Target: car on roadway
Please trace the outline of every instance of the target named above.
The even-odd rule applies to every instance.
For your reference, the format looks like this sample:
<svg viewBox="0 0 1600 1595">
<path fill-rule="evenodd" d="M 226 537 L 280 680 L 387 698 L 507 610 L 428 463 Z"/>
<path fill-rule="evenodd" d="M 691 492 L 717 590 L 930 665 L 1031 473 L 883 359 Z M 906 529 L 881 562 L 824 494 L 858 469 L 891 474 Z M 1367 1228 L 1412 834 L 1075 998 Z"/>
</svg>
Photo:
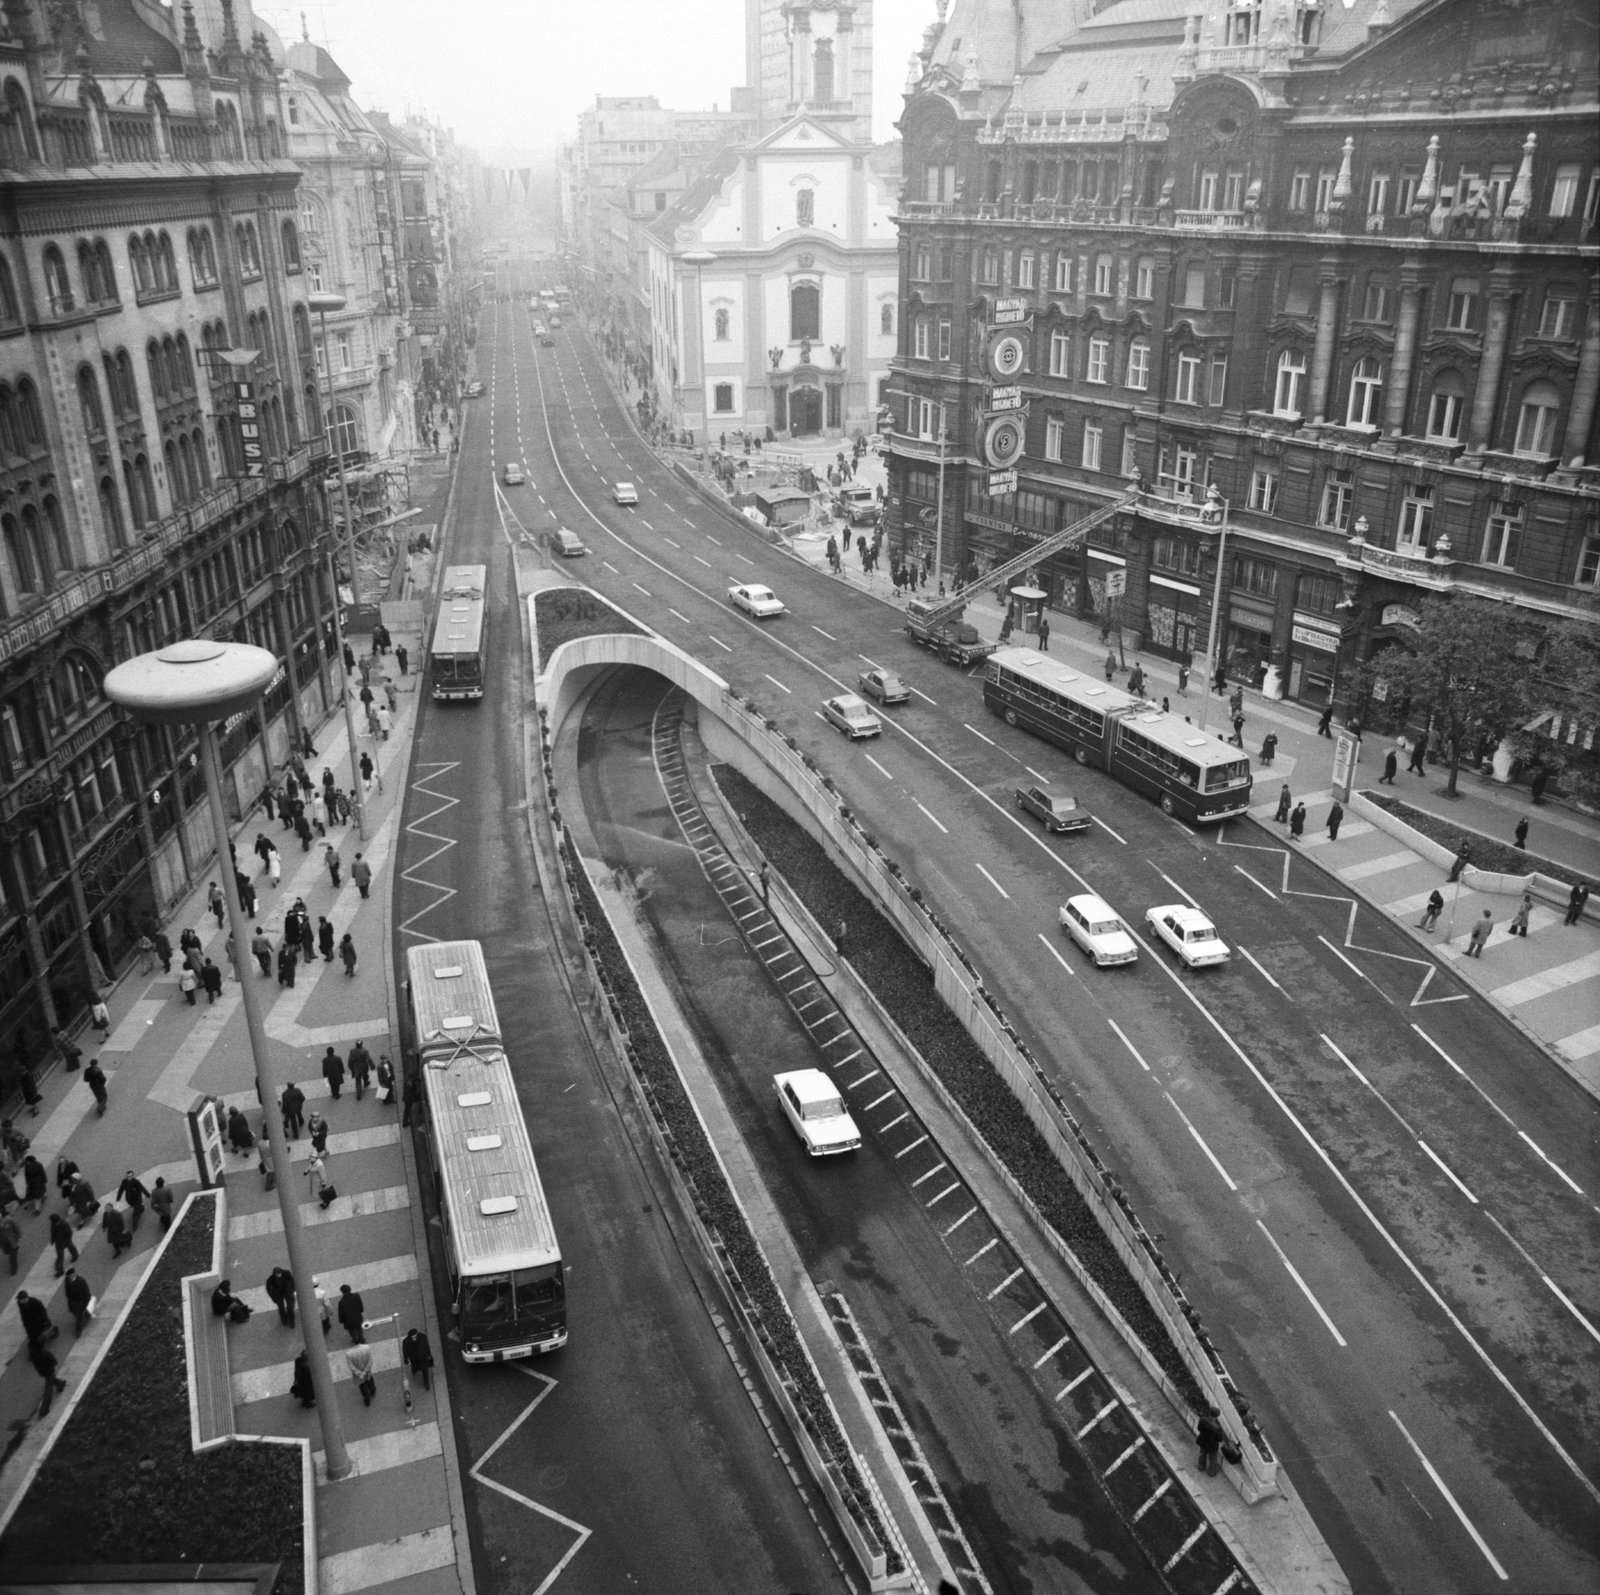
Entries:
<svg viewBox="0 0 1600 1595">
<path fill-rule="evenodd" d="M 1093 819 L 1070 791 L 1050 792 L 1039 784 L 1015 788 L 1015 796 L 1018 806 L 1041 822 L 1045 830 L 1064 834 L 1091 829 Z"/>
<path fill-rule="evenodd" d="M 1081 894 L 1068 899 L 1059 909 L 1059 921 L 1072 938 L 1092 959 L 1097 966 L 1128 964 L 1137 961 L 1138 947 L 1123 921 L 1103 899 L 1093 894 Z"/>
<path fill-rule="evenodd" d="M 556 341 L 552 335 L 547 332 L 540 337 L 540 343 L 541 347 L 554 347 Z"/>
<path fill-rule="evenodd" d="M 852 740 L 881 735 L 883 722 L 871 710 L 863 699 L 854 694 L 846 693 L 824 700 L 821 711 L 824 718 Z"/>
<path fill-rule="evenodd" d="M 482 396 L 486 390 L 483 381 L 472 381 L 464 390 L 464 398 L 476 398 Z"/>
<path fill-rule="evenodd" d="M 758 584 L 737 584 L 728 588 L 728 597 L 733 604 L 759 619 L 769 618 L 785 613 L 785 605 L 780 601 L 769 587 Z"/>
<path fill-rule="evenodd" d="M 505 485 L 524 485 L 526 478 L 521 466 L 518 462 L 512 461 L 505 464 L 503 472 L 503 481 Z"/>
<path fill-rule="evenodd" d="M 633 482 L 619 481 L 614 485 L 612 494 L 614 502 L 619 505 L 628 506 L 636 506 L 639 501 L 637 490 Z"/>
<path fill-rule="evenodd" d="M 885 706 L 908 702 L 910 694 L 909 688 L 895 672 L 881 668 L 874 668 L 859 674 L 858 685 L 861 692 L 876 699 Z"/>
<path fill-rule="evenodd" d="M 581 557 L 587 552 L 586 547 L 573 532 L 565 528 L 557 528 L 551 535 L 551 545 L 556 553 L 563 557 Z"/>
<path fill-rule="evenodd" d="M 860 1132 L 845 1106 L 841 1094 L 832 1080 L 821 1069 L 810 1068 L 775 1075 L 774 1084 L 785 1113 L 810 1155 L 814 1157 L 833 1155 L 858 1150 L 861 1144 Z"/>
<path fill-rule="evenodd" d="M 531 331 L 534 336 L 542 336 L 546 330 L 544 323 L 539 320 L 534 320 L 531 325 Z"/>
<path fill-rule="evenodd" d="M 1188 904 L 1154 906 L 1146 911 L 1145 920 L 1152 932 L 1172 949 L 1188 968 L 1196 968 L 1226 964 L 1231 956 L 1230 949 L 1219 937 L 1213 924 L 1204 913 Z"/>
<path fill-rule="evenodd" d="M 553 314 L 549 320 L 549 326 L 553 329 L 559 328 L 562 324 L 562 317 L 558 314 Z"/>
</svg>

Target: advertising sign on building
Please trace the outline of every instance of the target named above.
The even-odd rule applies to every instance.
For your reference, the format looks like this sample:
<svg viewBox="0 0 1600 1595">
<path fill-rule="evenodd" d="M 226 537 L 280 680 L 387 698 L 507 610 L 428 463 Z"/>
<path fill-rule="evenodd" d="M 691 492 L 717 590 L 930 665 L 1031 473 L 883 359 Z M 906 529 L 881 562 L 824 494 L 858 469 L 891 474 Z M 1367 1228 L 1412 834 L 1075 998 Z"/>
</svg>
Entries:
<svg viewBox="0 0 1600 1595">
<path fill-rule="evenodd" d="M 996 299 L 991 320 L 993 325 L 1005 325 L 1023 323 L 1028 317 L 1029 311 L 1028 300 L 1021 298 Z"/>
<path fill-rule="evenodd" d="M 990 471 L 988 479 L 987 490 L 989 496 L 997 496 L 1016 492 L 1018 485 L 1018 474 L 1015 469 Z"/>
<path fill-rule="evenodd" d="M 1126 590 L 1127 578 L 1126 570 L 1121 568 L 1109 570 L 1104 579 L 1104 591 L 1107 598 L 1117 598 L 1123 596 Z"/>
<path fill-rule="evenodd" d="M 245 478 L 262 479 L 265 475 L 265 454 L 261 434 L 258 406 L 253 398 L 253 384 L 247 381 L 237 381 L 234 385 Z"/>
<path fill-rule="evenodd" d="M 1421 629 L 1421 616 L 1414 608 L 1398 603 L 1392 603 L 1384 606 L 1381 612 L 1380 623 L 1384 626 L 1405 626 L 1412 629 Z"/>
<path fill-rule="evenodd" d="M 995 387 L 990 393 L 988 408 L 992 411 L 1017 410 L 1023 407 L 1022 391 L 1019 386 Z"/>
<path fill-rule="evenodd" d="M 1295 624 L 1292 629 L 1292 637 L 1294 641 L 1308 647 L 1328 652 L 1337 652 L 1339 645 L 1339 637 L 1313 628 Z"/>
</svg>

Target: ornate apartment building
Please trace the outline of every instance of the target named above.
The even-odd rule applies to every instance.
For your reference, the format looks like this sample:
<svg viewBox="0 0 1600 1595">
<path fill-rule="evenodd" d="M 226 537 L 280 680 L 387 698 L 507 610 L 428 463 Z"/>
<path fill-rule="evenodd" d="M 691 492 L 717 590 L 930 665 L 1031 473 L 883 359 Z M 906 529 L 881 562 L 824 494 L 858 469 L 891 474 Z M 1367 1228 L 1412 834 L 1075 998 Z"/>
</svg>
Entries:
<svg viewBox="0 0 1600 1595">
<path fill-rule="evenodd" d="M 131 724 L 103 698 L 100 681 L 115 662 L 181 637 L 216 635 L 269 647 L 284 663 L 260 710 L 225 727 L 228 801 L 237 813 L 252 802 L 303 726 L 319 724 L 335 694 L 319 484 L 324 466 L 297 190 L 273 45 L 227 0 L 164 9 L 135 0 L 5 0 L 0 38 L 0 1075 L 44 1051 L 49 1028 L 80 1013 L 91 991 L 124 963 L 147 915 L 161 913 L 205 867 L 213 845 L 193 744 L 179 731 Z"/>
<path fill-rule="evenodd" d="M 1425 594 L 1473 593 L 1553 616 L 1592 618 L 1600 567 L 1600 236 L 1600 90 L 1593 16 L 1570 0 L 1240 0 L 1204 22 L 1187 0 L 1117 0 L 1099 9 L 960 0 L 914 62 L 902 120 L 907 178 L 899 207 L 902 320 L 895 374 L 888 534 L 895 548 L 930 548 L 943 474 L 945 557 L 967 580 L 1141 482 L 1145 496 L 1082 547 L 1047 561 L 1038 577 L 1058 609 L 1104 616 L 1108 574 L 1123 572 L 1119 621 L 1155 653 L 1204 656 L 1224 527 L 1218 641 L 1231 675 L 1313 704 L 1335 700 L 1353 663 L 1407 638 Z"/>
</svg>

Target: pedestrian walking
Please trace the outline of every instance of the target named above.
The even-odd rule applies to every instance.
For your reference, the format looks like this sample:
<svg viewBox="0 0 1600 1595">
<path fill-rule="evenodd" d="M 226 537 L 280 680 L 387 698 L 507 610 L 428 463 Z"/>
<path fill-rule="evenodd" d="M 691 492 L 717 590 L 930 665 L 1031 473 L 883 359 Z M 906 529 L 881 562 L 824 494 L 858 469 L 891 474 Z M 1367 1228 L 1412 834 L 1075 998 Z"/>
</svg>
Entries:
<svg viewBox="0 0 1600 1595">
<path fill-rule="evenodd" d="M 76 1228 L 80 1228 L 91 1219 L 100 1208 L 100 1204 L 89 1181 L 81 1173 L 75 1176 L 67 1193 L 67 1199 L 77 1217 Z"/>
<path fill-rule="evenodd" d="M 401 1346 L 402 1357 L 414 1377 L 419 1379 L 424 1389 L 431 1389 L 431 1372 L 434 1362 L 430 1344 L 424 1331 L 414 1327 L 405 1334 Z"/>
<path fill-rule="evenodd" d="M 1291 838 L 1298 841 L 1302 837 L 1306 820 L 1306 811 L 1304 803 L 1300 802 L 1295 805 L 1289 820 Z"/>
<path fill-rule="evenodd" d="M 153 972 L 156 955 L 155 944 L 147 934 L 141 934 L 135 945 L 135 949 L 140 959 L 140 975 L 149 975 Z"/>
<path fill-rule="evenodd" d="M 52 1407 L 54 1396 L 66 1388 L 66 1381 L 58 1376 L 58 1361 L 52 1352 L 40 1342 L 30 1344 L 29 1359 L 32 1365 L 44 1380 L 44 1391 L 38 1414 L 40 1418 L 47 1416 Z"/>
<path fill-rule="evenodd" d="M 114 1258 L 119 1257 L 123 1251 L 131 1246 L 132 1238 L 120 1209 L 114 1204 L 107 1204 L 104 1209 L 102 1217 L 102 1227 L 112 1248 Z"/>
<path fill-rule="evenodd" d="M 424 1123 L 420 1092 L 420 1087 L 415 1073 L 408 1071 L 404 1076 L 401 1129 L 410 1127 L 414 1114 L 419 1127 Z"/>
<path fill-rule="evenodd" d="M 44 1301 L 23 1290 L 18 1292 L 15 1302 L 29 1343 L 42 1343 L 57 1336 L 60 1330 L 54 1325 Z"/>
<path fill-rule="evenodd" d="M 310 1369 L 308 1352 L 302 1349 L 294 1359 L 292 1380 L 290 1390 L 291 1396 L 299 1400 L 302 1407 L 307 1409 L 315 1406 L 316 1402 L 314 1386 Z"/>
<path fill-rule="evenodd" d="M 351 934 L 347 931 L 340 941 L 339 952 L 344 968 L 347 977 L 353 977 L 356 971 L 357 953 Z"/>
<path fill-rule="evenodd" d="M 1580 882 L 1572 885 L 1565 917 L 1564 924 L 1570 926 L 1578 923 L 1589 895 L 1589 888 L 1587 884 Z"/>
<path fill-rule="evenodd" d="M 130 1213 L 130 1229 L 136 1231 L 143 1214 L 150 1192 L 142 1183 L 131 1167 L 126 1173 L 116 1192 L 116 1200 L 127 1203 Z"/>
<path fill-rule="evenodd" d="M 1407 766 L 1408 772 L 1421 776 L 1426 775 L 1425 766 L 1426 738 L 1419 735 L 1412 748 L 1409 761 Z"/>
<path fill-rule="evenodd" d="M 20 1064 L 18 1072 L 18 1083 L 21 1094 L 31 1116 L 35 1117 L 39 1116 L 39 1109 L 42 1098 L 38 1088 L 32 1065 L 24 1062 Z"/>
<path fill-rule="evenodd" d="M 1418 928 L 1432 932 L 1446 904 L 1441 891 L 1436 887 L 1432 891 L 1428 900 L 1422 920 L 1418 923 Z"/>
<path fill-rule="evenodd" d="M 1108 684 L 1113 681 L 1116 668 L 1116 656 L 1114 650 L 1108 649 L 1103 668 L 1105 678 Z"/>
<path fill-rule="evenodd" d="M 324 961 L 332 962 L 335 954 L 335 931 L 326 916 L 319 916 L 317 935 L 319 948 Z"/>
<path fill-rule="evenodd" d="M 1241 711 L 1236 710 L 1232 716 L 1233 736 L 1230 740 L 1242 750 L 1244 745 L 1243 738 L 1243 730 L 1245 723 L 1245 717 Z"/>
<path fill-rule="evenodd" d="M 763 858 L 759 871 L 759 882 L 764 905 L 770 905 L 770 870 L 768 862 Z"/>
<path fill-rule="evenodd" d="M 1177 672 L 1177 691 L 1180 696 L 1186 696 L 1190 670 L 1188 664 L 1180 661 Z"/>
<path fill-rule="evenodd" d="M 327 1119 L 313 1108 L 307 1117 L 306 1124 L 307 1132 L 311 1140 L 314 1152 L 325 1155 L 329 1128 Z"/>
<path fill-rule="evenodd" d="M 1329 840 L 1333 841 L 1337 840 L 1338 833 L 1344 814 L 1343 806 L 1335 799 L 1328 815 L 1327 824 Z"/>
<path fill-rule="evenodd" d="M 359 769 L 363 785 L 363 793 L 370 793 L 374 769 L 374 765 L 370 754 L 367 750 L 363 750 L 359 762 Z"/>
<path fill-rule="evenodd" d="M 1196 1437 L 1198 1449 L 1198 1467 L 1202 1473 L 1213 1476 L 1220 1472 L 1220 1450 L 1226 1433 L 1218 1420 L 1218 1409 L 1209 1403 L 1197 1426 Z"/>
<path fill-rule="evenodd" d="M 337 850 L 332 844 L 328 844 L 325 850 L 325 862 L 335 891 L 339 890 L 341 886 L 342 861 Z"/>
<path fill-rule="evenodd" d="M 1533 906 L 1531 892 L 1525 892 L 1509 926 L 1509 933 L 1513 936 L 1527 937 L 1530 918 Z"/>
<path fill-rule="evenodd" d="M 30 1154 L 24 1158 L 22 1169 L 24 1183 L 23 1204 L 29 1206 L 34 1216 L 39 1216 L 47 1195 L 48 1177 L 44 1167 L 37 1158 Z"/>
<path fill-rule="evenodd" d="M 227 1116 L 227 1132 L 232 1150 L 239 1155 L 248 1155 L 254 1145 L 255 1136 L 243 1111 L 237 1105 L 229 1108 Z"/>
<path fill-rule="evenodd" d="M 263 974 L 270 977 L 272 973 L 272 946 L 262 927 L 257 925 L 249 947 Z"/>
<path fill-rule="evenodd" d="M 52 1040 L 56 1050 L 62 1059 L 66 1072 L 75 1072 L 80 1068 L 83 1055 L 82 1050 L 59 1025 L 52 1032 Z"/>
<path fill-rule="evenodd" d="M 1453 883 L 1460 879 L 1465 868 L 1470 861 L 1471 854 L 1470 843 L 1464 839 L 1457 852 L 1447 879 L 1447 883 Z"/>
<path fill-rule="evenodd" d="M 31 1144 L 29 1138 L 16 1128 L 12 1120 L 8 1118 L 0 1120 L 0 1144 L 3 1148 L 8 1168 L 15 1167 L 26 1155 Z"/>
<path fill-rule="evenodd" d="M 1047 652 L 1050 630 L 1050 626 L 1047 617 L 1041 615 L 1038 629 L 1039 647 L 1040 652 Z"/>
<path fill-rule="evenodd" d="M 199 986 L 199 981 L 194 969 L 186 962 L 180 973 L 179 980 L 179 989 L 189 1006 L 196 1006 L 195 993 Z"/>
<path fill-rule="evenodd" d="M 380 1094 L 380 1104 L 385 1105 L 393 1105 L 394 1101 L 395 1078 L 393 1064 L 387 1053 L 380 1053 L 375 1072 L 376 1085 Z"/>
<path fill-rule="evenodd" d="M 393 723 L 391 714 L 385 702 L 379 701 L 372 707 L 372 712 L 382 739 L 388 740 Z"/>
<path fill-rule="evenodd" d="M 333 1100 L 339 1100 L 346 1073 L 344 1062 L 330 1043 L 327 1047 L 321 1062 L 321 1073 L 328 1083 Z"/>
<path fill-rule="evenodd" d="M 1263 766 L 1270 766 L 1274 760 L 1278 739 L 1275 732 L 1270 731 L 1263 740 L 1260 755 L 1260 761 Z"/>
<path fill-rule="evenodd" d="M 92 1313 L 93 1295 L 90 1285 L 73 1267 L 66 1271 L 63 1288 L 65 1304 L 74 1321 L 75 1333 L 80 1336 Z"/>
<path fill-rule="evenodd" d="M 217 881 L 213 880 L 208 884 L 208 908 L 214 914 L 219 929 L 223 928 L 226 904 L 225 897 Z"/>
<path fill-rule="evenodd" d="M 1127 689 L 1129 693 L 1137 697 L 1142 697 L 1144 690 L 1144 677 L 1142 667 L 1137 662 L 1130 673 Z"/>
<path fill-rule="evenodd" d="M 405 676 L 408 672 L 408 652 L 404 645 L 396 645 L 394 652 L 400 675 Z"/>
<path fill-rule="evenodd" d="M 355 1088 L 356 1100 L 361 1101 L 370 1084 L 372 1064 L 371 1056 L 363 1041 L 358 1039 L 348 1056 L 348 1069 Z"/>
<path fill-rule="evenodd" d="M 1532 802 L 1536 805 L 1542 805 L 1542 799 L 1549 777 L 1549 772 L 1546 766 L 1541 763 L 1535 765 L 1532 772 L 1530 783 L 1530 793 Z"/>
<path fill-rule="evenodd" d="M 300 934 L 299 961 L 309 968 L 316 960 L 316 937 L 309 913 L 302 915 L 300 922 Z"/>
<path fill-rule="evenodd" d="M 1391 748 L 1386 752 L 1383 773 L 1379 779 L 1379 784 L 1395 784 L 1395 779 L 1398 769 L 1398 756 L 1395 749 Z"/>
<path fill-rule="evenodd" d="M 150 1194 L 150 1207 L 159 1219 L 163 1233 L 170 1229 L 172 1221 L 175 1202 L 175 1192 L 166 1182 L 164 1177 L 158 1176 Z"/>
<path fill-rule="evenodd" d="M 277 954 L 278 984 L 292 989 L 295 984 L 296 967 L 298 962 L 297 947 L 286 940 Z"/>
<path fill-rule="evenodd" d="M 304 805 L 300 803 L 294 826 L 296 836 L 300 841 L 303 852 L 309 853 L 313 836 L 312 829 L 304 811 Z"/>
<path fill-rule="evenodd" d="M 312 1194 L 317 1197 L 320 1207 L 325 1210 L 337 1196 L 337 1191 L 328 1176 L 326 1157 L 322 1152 L 315 1152 L 307 1170 L 307 1174 Z"/>
<path fill-rule="evenodd" d="M 1525 850 L 1529 827 L 1529 819 L 1524 815 L 1519 820 L 1514 830 L 1514 845 L 1519 849 Z"/>
<path fill-rule="evenodd" d="M 14 1217 L 8 1213 L 0 1217 L 0 1251 L 9 1259 L 10 1273 L 14 1276 L 19 1272 L 19 1252 L 21 1237 L 21 1231 Z"/>
<path fill-rule="evenodd" d="M 1281 788 L 1274 817 L 1275 822 L 1281 824 L 1288 822 L 1292 800 L 1291 793 L 1289 785 L 1286 781 Z"/>
<path fill-rule="evenodd" d="M 276 888 L 281 882 L 281 857 L 276 847 L 269 844 L 269 852 L 267 861 L 270 884 Z"/>
<path fill-rule="evenodd" d="M 1347 718 L 1345 726 L 1346 731 L 1358 744 L 1362 744 L 1362 722 L 1358 716 L 1352 715 Z"/>
<path fill-rule="evenodd" d="M 1490 936 L 1493 926 L 1491 910 L 1485 908 L 1481 917 L 1472 927 L 1466 956 L 1481 958 L 1482 952 Z"/>
<path fill-rule="evenodd" d="M 280 1108 L 282 1113 L 285 1137 L 289 1140 L 297 1139 L 303 1132 L 303 1113 L 305 1102 L 304 1092 L 292 1081 L 285 1086 L 280 1098 Z"/>
<path fill-rule="evenodd" d="M 200 980 L 208 998 L 208 1005 L 212 1004 L 221 993 L 223 986 L 223 977 L 220 969 L 210 957 L 206 957 L 200 971 Z"/>
<path fill-rule="evenodd" d="M 1331 701 L 1323 710 L 1319 719 L 1317 727 L 1317 734 L 1323 737 L 1333 739 L 1330 727 L 1334 709 Z"/>
<path fill-rule="evenodd" d="M 279 1265 L 270 1272 L 265 1282 L 266 1293 L 277 1309 L 281 1325 L 294 1328 L 296 1297 L 293 1275 L 289 1270 Z"/>
<path fill-rule="evenodd" d="M 352 1380 L 361 1394 L 365 1406 L 370 1406 L 376 1394 L 376 1384 L 373 1372 L 373 1349 L 363 1342 L 358 1342 L 347 1349 L 346 1358 Z"/>
<path fill-rule="evenodd" d="M 107 1078 L 97 1060 L 92 1060 L 83 1072 L 84 1083 L 89 1086 L 96 1103 L 98 1116 L 103 1116 L 108 1106 Z"/>
<path fill-rule="evenodd" d="M 339 1322 L 349 1335 L 353 1344 L 365 1341 L 364 1326 L 364 1305 L 361 1296 L 347 1283 L 340 1286 L 340 1296 L 336 1311 Z"/>
<path fill-rule="evenodd" d="M 361 898 L 368 898 L 372 875 L 371 868 L 361 853 L 357 853 L 351 867 L 351 880 L 357 885 Z"/>
<path fill-rule="evenodd" d="M 92 1027 L 104 1038 L 110 1031 L 110 1016 L 104 993 L 96 990 L 90 1009 Z M 31 1079 L 31 1072 L 25 1069 L 23 1073 L 30 1073 Z"/>
<path fill-rule="evenodd" d="M 384 684 L 384 693 L 388 709 L 391 715 L 398 712 L 398 690 L 393 680 L 386 678 Z"/>
</svg>

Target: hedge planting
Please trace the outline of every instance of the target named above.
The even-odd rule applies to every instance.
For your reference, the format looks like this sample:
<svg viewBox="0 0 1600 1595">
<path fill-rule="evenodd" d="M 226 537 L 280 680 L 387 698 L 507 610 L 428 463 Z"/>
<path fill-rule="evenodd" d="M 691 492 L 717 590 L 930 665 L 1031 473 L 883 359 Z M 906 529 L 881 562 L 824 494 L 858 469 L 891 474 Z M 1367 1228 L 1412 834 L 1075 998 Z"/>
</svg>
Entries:
<svg viewBox="0 0 1600 1595">
<path fill-rule="evenodd" d="M 765 1354 L 782 1375 L 811 1442 L 832 1467 L 832 1476 L 856 1519 L 870 1530 L 887 1556 L 889 1574 L 901 1573 L 905 1565 L 860 1475 L 852 1449 L 837 1424 L 782 1293 L 731 1189 L 571 838 L 563 834 L 560 843 L 563 865 L 581 930 L 615 1018 L 627 1036 L 627 1058 L 674 1159 L 701 1222 L 719 1248 L 721 1264 L 743 1298 Z"/>
<path fill-rule="evenodd" d="M 215 1200 L 192 1201 L 107 1352 L 56 1439 L 5 1534 L 5 1564 L 18 1567 L 279 1562 L 273 1595 L 303 1595 L 302 1453 L 295 1447 L 236 1443 L 197 1455 L 191 1450 L 182 1279 L 212 1268 Z"/>
<path fill-rule="evenodd" d="M 540 671 L 544 669 L 556 649 L 564 643 L 583 636 L 606 634 L 645 634 L 643 629 L 587 589 L 571 587 L 543 589 L 534 596 Z"/>
<path fill-rule="evenodd" d="M 1364 789 L 1362 796 L 1404 822 L 1426 837 L 1456 853 L 1465 840 L 1471 847 L 1470 866 L 1493 873 L 1523 876 L 1536 872 L 1561 882 L 1569 887 L 1587 879 L 1582 872 L 1499 841 L 1478 831 L 1465 828 L 1448 819 L 1417 808 L 1390 795 Z"/>
<path fill-rule="evenodd" d="M 1206 1400 L 1160 1319 L 1090 1208 L 1017 1099 L 938 992 L 931 972 L 888 918 L 831 861 L 820 844 L 732 766 L 715 765 L 711 774 L 759 849 L 822 926 L 848 923 L 850 964 L 923 1057 L 1000 1160 L 1124 1318 L 1184 1398 L 1199 1411 Z M 982 998 L 999 1017 L 995 1001 L 984 991 Z M 1008 1035 L 1016 1034 L 1000 1015 Z"/>
</svg>

